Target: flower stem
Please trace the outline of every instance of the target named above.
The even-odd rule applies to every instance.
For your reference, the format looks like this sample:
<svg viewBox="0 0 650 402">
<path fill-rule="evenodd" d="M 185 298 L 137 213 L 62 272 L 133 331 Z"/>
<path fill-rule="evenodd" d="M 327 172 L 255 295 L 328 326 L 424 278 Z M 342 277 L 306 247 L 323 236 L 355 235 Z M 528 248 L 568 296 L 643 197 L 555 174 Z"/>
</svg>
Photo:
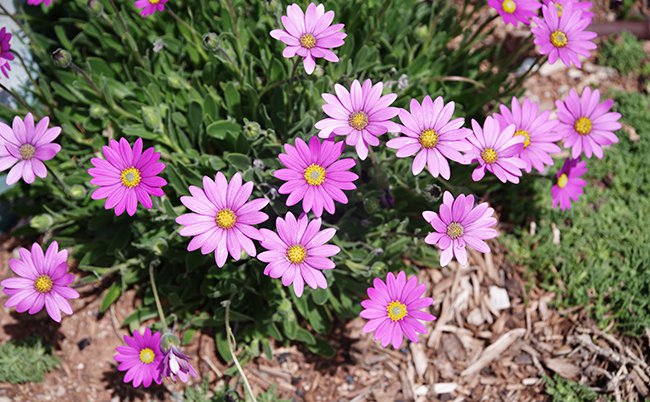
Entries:
<svg viewBox="0 0 650 402">
<path fill-rule="evenodd" d="M 237 358 L 235 353 L 236 349 L 236 343 L 234 335 L 232 331 L 229 323 L 230 313 L 230 300 L 225 301 L 221 303 L 225 308 L 225 326 L 228 346 L 235 365 L 244 383 L 245 388 L 253 402 L 257 402 L 249 382 Z"/>
<path fill-rule="evenodd" d="M 168 329 L 166 320 L 164 312 L 159 297 L 155 280 L 154 269 L 154 265 L 158 265 L 155 260 L 151 262 L 149 266 L 150 283 L 151 283 L 153 295 L 154 295 L 155 302 L 160 320 L 165 330 Z"/>
<path fill-rule="evenodd" d="M 0 83 L 0 88 L 8 93 L 22 106 L 30 112 L 34 114 L 37 114 L 21 97 L 14 92 L 7 88 L 4 84 Z"/>
<path fill-rule="evenodd" d="M 196 43 L 196 49 L 201 55 L 204 60 L 208 60 L 208 57 L 204 50 L 202 45 L 200 36 L 196 30 L 190 25 L 169 8 L 167 8 L 168 13 L 179 23 L 184 26 L 191 31 L 193 37 Z"/>
</svg>

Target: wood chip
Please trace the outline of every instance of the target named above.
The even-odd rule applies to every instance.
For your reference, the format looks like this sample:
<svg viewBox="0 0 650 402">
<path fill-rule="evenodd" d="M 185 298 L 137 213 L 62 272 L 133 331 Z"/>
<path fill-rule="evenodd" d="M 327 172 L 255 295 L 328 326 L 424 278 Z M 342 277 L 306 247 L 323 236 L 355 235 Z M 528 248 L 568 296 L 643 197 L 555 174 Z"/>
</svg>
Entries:
<svg viewBox="0 0 650 402">
<path fill-rule="evenodd" d="M 517 340 L 525 334 L 526 330 L 523 328 L 518 328 L 510 331 L 501 336 L 499 339 L 485 349 L 477 361 L 467 368 L 461 373 L 461 376 L 469 376 L 477 373 L 497 358 Z"/>
</svg>

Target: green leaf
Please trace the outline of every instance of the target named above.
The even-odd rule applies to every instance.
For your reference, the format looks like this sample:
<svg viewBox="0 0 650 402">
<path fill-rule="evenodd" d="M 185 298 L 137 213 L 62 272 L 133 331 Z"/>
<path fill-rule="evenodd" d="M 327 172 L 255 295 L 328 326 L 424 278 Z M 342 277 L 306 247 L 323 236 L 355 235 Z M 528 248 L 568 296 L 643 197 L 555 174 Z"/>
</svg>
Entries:
<svg viewBox="0 0 650 402">
<path fill-rule="evenodd" d="M 197 102 L 190 102 L 188 109 L 188 116 L 189 124 L 195 136 L 199 136 L 198 135 L 202 126 L 203 120 L 203 113 L 202 106 Z"/>
<path fill-rule="evenodd" d="M 206 131 L 208 135 L 212 137 L 221 140 L 225 140 L 227 133 L 240 134 L 242 129 L 240 125 L 234 122 L 225 120 L 220 120 L 212 123 L 207 127 Z"/>
<path fill-rule="evenodd" d="M 102 301 L 99 309 L 101 313 L 105 312 L 121 295 L 121 285 L 119 282 L 115 282 L 106 292 Z"/>
<path fill-rule="evenodd" d="M 251 166 L 250 158 L 245 155 L 237 153 L 230 153 L 225 156 L 224 159 L 231 164 L 236 168 L 241 171 L 248 170 Z"/>
</svg>

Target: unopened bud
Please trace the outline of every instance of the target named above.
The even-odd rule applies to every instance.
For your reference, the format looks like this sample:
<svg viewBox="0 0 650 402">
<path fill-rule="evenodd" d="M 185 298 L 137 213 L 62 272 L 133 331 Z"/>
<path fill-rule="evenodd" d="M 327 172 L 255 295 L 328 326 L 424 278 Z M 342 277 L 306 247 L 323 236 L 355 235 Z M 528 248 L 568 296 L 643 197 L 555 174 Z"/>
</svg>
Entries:
<svg viewBox="0 0 650 402">
<path fill-rule="evenodd" d="M 84 186 L 78 184 L 74 184 L 76 185 L 72 185 L 69 189 L 69 192 L 70 196 L 74 199 L 82 199 L 86 194 L 86 190 Z"/>
<path fill-rule="evenodd" d="M 170 332 L 167 332 L 163 334 L 161 338 L 160 343 L 161 350 L 165 353 L 173 346 L 177 346 L 176 347 L 180 346 L 180 340 L 174 334 Z"/>
<path fill-rule="evenodd" d="M 106 111 L 108 110 L 100 105 L 94 104 L 90 106 L 89 110 L 89 114 L 92 118 L 96 118 L 98 119 L 104 117 L 108 111 Z"/>
<path fill-rule="evenodd" d="M 158 108 L 154 107 L 147 106 L 143 106 L 141 109 L 143 121 L 148 128 L 155 131 L 162 127 L 162 120 Z"/>
<path fill-rule="evenodd" d="M 103 12 L 103 6 L 99 0 L 88 0 L 87 7 L 89 11 L 93 14 L 97 15 L 101 15 Z"/>
<path fill-rule="evenodd" d="M 208 50 L 212 51 L 216 51 L 219 47 L 220 42 L 219 37 L 216 33 L 212 32 L 209 32 L 204 35 L 202 39 L 204 47 Z"/>
<path fill-rule="evenodd" d="M 63 49 L 59 48 L 52 53 L 52 58 L 54 63 L 57 67 L 64 68 L 68 68 L 72 62 L 72 58 L 71 53 Z"/>
<path fill-rule="evenodd" d="M 54 224 L 54 220 L 52 216 L 48 214 L 40 214 L 42 215 L 37 215 L 32 218 L 30 222 L 30 226 L 35 229 L 41 232 L 46 230 L 50 228 Z"/>
</svg>

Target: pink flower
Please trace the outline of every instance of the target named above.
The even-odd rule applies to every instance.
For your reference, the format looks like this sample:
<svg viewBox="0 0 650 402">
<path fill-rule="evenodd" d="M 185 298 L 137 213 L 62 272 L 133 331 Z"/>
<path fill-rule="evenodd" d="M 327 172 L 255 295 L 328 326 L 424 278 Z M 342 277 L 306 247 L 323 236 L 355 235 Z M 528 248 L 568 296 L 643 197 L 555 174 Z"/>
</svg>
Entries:
<svg viewBox="0 0 650 402">
<path fill-rule="evenodd" d="M 559 124 L 558 130 L 564 137 L 564 147 L 571 148 L 572 158 L 578 158 L 583 151 L 588 159 L 594 154 L 597 158 L 603 158 L 603 148 L 619 141 L 614 132 L 622 127 L 618 121 L 622 115 L 610 111 L 614 102 L 611 98 L 600 103 L 600 93 L 598 89 L 593 91 L 587 86 L 580 97 L 572 88 L 564 101 L 556 101 L 557 113 Z"/>
<path fill-rule="evenodd" d="M 513 97 L 511 101 L 511 110 L 505 105 L 500 105 L 500 114 L 496 113 L 494 117 L 499 123 L 501 129 L 504 130 L 509 126 L 514 124 L 516 130 L 514 136 L 524 136 L 523 148 L 517 156 L 526 163 L 525 171 L 530 173 L 533 167 L 543 173 L 545 165 L 552 166 L 554 162 L 549 155 L 561 152 L 561 148 L 554 143 L 562 139 L 563 135 L 556 131 L 557 121 L 549 119 L 551 111 L 545 111 L 539 114 L 538 104 L 527 99 L 520 104 L 517 98 Z"/>
<path fill-rule="evenodd" d="M 92 177 L 90 183 L 99 187 L 93 192 L 91 199 L 98 200 L 106 198 L 105 209 L 114 209 L 115 214 L 119 216 L 126 210 L 129 216 L 134 216 L 139 202 L 147 209 L 153 208 L 150 196 L 160 197 L 165 194 L 161 188 L 167 184 L 166 180 L 158 176 L 164 169 L 166 165 L 158 161 L 161 153 L 155 152 L 153 146 L 143 151 L 143 141 L 139 137 L 135 142 L 132 149 L 126 138 L 121 138 L 119 143 L 111 138 L 108 146 L 103 146 L 103 154 L 106 159 L 92 158 L 91 162 L 94 167 L 87 170 Z"/>
<path fill-rule="evenodd" d="M 71 306 L 68 299 L 78 298 L 79 294 L 69 286 L 75 278 L 72 274 L 67 273 L 67 250 L 59 251 L 57 242 L 53 241 L 45 253 L 39 244 L 35 243 L 32 245 L 31 252 L 25 248 L 19 248 L 20 259 L 10 259 L 9 266 L 18 277 L 6 279 L 0 282 L 5 294 L 9 297 L 4 307 L 16 307 L 16 311 L 20 313 L 27 311 L 31 315 L 38 313 L 44 307 L 51 318 L 57 322 L 61 322 L 61 311 L 69 315 L 73 313 Z"/>
<path fill-rule="evenodd" d="M 445 266 L 455 257 L 461 265 L 467 265 L 467 254 L 466 245 L 482 253 L 489 253 L 490 249 L 484 240 L 495 238 L 498 234 L 494 227 L 498 221 L 493 216 L 494 210 L 488 207 L 488 203 L 482 203 L 474 207 L 474 196 L 459 195 L 455 200 L 450 193 L 446 191 L 443 196 L 443 203 L 440 207 L 438 214 L 427 210 L 423 214 L 424 219 L 433 226 L 434 232 L 429 234 L 425 239 L 426 243 L 436 245 L 442 249 L 440 262 L 441 266 Z"/>
<path fill-rule="evenodd" d="M 336 230 L 332 228 L 321 230 L 321 219 L 309 220 L 306 215 L 302 215 L 297 221 L 292 213 L 288 212 L 283 220 L 279 216 L 276 220 L 276 227 L 277 233 L 267 229 L 260 229 L 263 239 L 260 244 L 267 250 L 259 254 L 258 259 L 268 264 L 263 273 L 273 278 L 282 278 L 282 285 L 287 286 L 293 284 L 294 292 L 298 298 L 302 296 L 305 283 L 313 289 L 319 288 L 326 289 L 328 284 L 321 270 L 332 270 L 336 265 L 329 259 L 339 252 L 340 248 L 334 245 L 326 244 L 335 234 Z"/>
<path fill-rule="evenodd" d="M 155 13 L 156 12 L 160 12 L 164 11 L 165 4 L 169 0 L 136 0 L 134 3 L 137 9 L 141 10 L 140 14 L 142 17 L 146 17 Z"/>
<path fill-rule="evenodd" d="M 587 185 L 586 181 L 580 178 L 583 174 L 587 172 L 586 162 L 575 159 L 567 158 L 564 163 L 563 167 L 558 172 L 556 176 L 557 180 L 551 189 L 552 197 L 552 207 L 557 209 L 558 203 L 561 210 L 566 210 L 571 208 L 571 201 L 577 201 L 583 193 L 583 188 Z"/>
<path fill-rule="evenodd" d="M 473 148 L 466 153 L 466 160 L 470 163 L 478 160 L 479 166 L 472 172 L 472 179 L 479 182 L 484 176 L 486 170 L 496 175 L 498 179 L 504 183 L 509 182 L 518 183 L 522 174 L 521 169 L 526 168 L 526 163 L 518 157 L 523 148 L 524 136 L 515 136 L 515 125 L 510 125 L 502 130 L 497 121 L 489 115 L 485 121 L 483 130 L 477 121 L 472 120 L 473 134 L 467 138 Z"/>
<path fill-rule="evenodd" d="M 251 239 L 261 240 L 262 236 L 254 226 L 268 220 L 268 215 L 259 211 L 268 204 L 268 200 L 261 198 L 249 200 L 253 190 L 253 182 L 242 183 L 242 177 L 238 171 L 229 182 L 222 172 L 217 173 L 214 181 L 206 176 L 203 177 L 203 189 L 195 186 L 188 187 L 192 196 L 181 196 L 181 202 L 193 212 L 179 216 L 175 222 L 184 226 L 180 231 L 181 236 L 193 237 L 188 246 L 188 251 L 193 251 L 200 248 L 203 255 L 208 254 L 214 251 L 216 264 L 222 268 L 229 253 L 234 260 L 240 260 L 242 248 L 250 257 L 256 256 L 256 248 Z"/>
<path fill-rule="evenodd" d="M 198 374 L 191 364 L 188 356 L 180 350 L 180 349 L 177 345 L 171 344 L 164 353 L 163 359 L 161 361 L 160 368 L 161 374 L 163 378 L 169 378 L 176 383 L 177 376 L 184 384 L 188 381 L 190 377 L 198 377 Z"/>
<path fill-rule="evenodd" d="M 573 64 L 580 68 L 581 62 L 578 56 L 581 55 L 587 57 L 591 56 L 589 51 L 597 48 L 593 40 L 598 35 L 594 32 L 584 31 L 591 22 L 590 18 L 583 17 L 581 11 L 573 8 L 573 3 L 566 3 L 562 11 L 562 15 L 558 16 L 557 9 L 552 1 L 542 7 L 543 19 L 538 17 L 533 18 L 534 26 L 531 30 L 535 37 L 534 42 L 539 48 L 540 53 L 548 56 L 549 64 L 554 64 L 558 58 L 567 66 Z"/>
<path fill-rule="evenodd" d="M 299 5 L 293 4 L 287 7 L 287 15 L 280 17 L 285 30 L 276 29 L 270 32 L 271 36 L 287 45 L 283 52 L 284 58 L 292 58 L 297 54 L 303 58 L 303 64 L 306 72 L 311 75 L 316 67 L 315 58 L 324 58 L 331 62 L 338 62 L 339 58 L 330 49 L 342 46 L 347 35 L 341 31 L 345 24 L 331 25 L 334 15 L 333 11 L 326 12 L 322 4 L 316 5 L 311 3 L 304 14 Z"/>
<path fill-rule="evenodd" d="M 126 383 L 132 382 L 134 387 L 138 387 L 142 384 L 146 388 L 150 386 L 154 381 L 159 385 L 162 381 L 161 371 L 160 369 L 163 356 L 160 347 L 161 334 L 158 331 L 153 334 L 149 328 L 146 328 L 143 334 L 137 331 L 134 332 L 132 337 L 124 335 L 123 339 L 127 346 L 120 346 L 116 347 L 117 354 L 113 357 L 119 364 L 118 371 L 127 371 L 122 382 Z"/>
<path fill-rule="evenodd" d="M 592 19 L 594 15 L 593 12 L 590 11 L 593 5 L 591 1 L 565 0 L 543 0 L 545 5 L 547 5 L 553 2 L 559 16 L 561 16 L 566 5 L 570 3 L 575 11 L 580 11 L 583 18 L 587 18 Z"/>
<path fill-rule="evenodd" d="M 342 190 L 352 190 L 357 187 L 352 183 L 359 177 L 354 173 L 348 171 L 357 164 L 353 158 L 339 159 L 345 144 L 341 142 L 325 141 L 321 144 L 317 137 L 312 137 L 309 142 L 309 147 L 302 139 L 297 138 L 294 146 L 285 143 L 284 149 L 286 153 L 281 153 L 278 158 L 286 168 L 275 171 L 274 176 L 279 179 L 286 181 L 279 189 L 280 194 L 290 194 L 286 203 L 288 207 L 302 201 L 303 212 L 308 213 L 311 209 L 317 217 L 321 216 L 324 209 L 332 215 L 335 211 L 334 201 L 347 205 L 348 199 Z"/>
<path fill-rule="evenodd" d="M 517 27 L 519 22 L 521 22 L 526 25 L 530 25 L 530 18 L 537 16 L 537 11 L 541 6 L 537 0 L 488 0 L 488 5 L 496 10 L 502 17 L 506 24 L 510 23 Z"/>
<path fill-rule="evenodd" d="M 43 4 L 47 7 L 51 5 L 52 1 L 53 0 L 27 0 L 27 4 L 29 5 L 36 6 L 42 4 Z"/>
<path fill-rule="evenodd" d="M 458 151 L 467 151 L 472 148 L 465 139 L 471 134 L 471 130 L 463 128 L 464 118 L 458 118 L 450 121 L 454 111 L 455 103 L 451 102 L 444 104 L 443 97 L 437 97 L 434 103 L 427 95 L 421 105 L 413 98 L 410 104 L 410 113 L 403 109 L 399 109 L 399 116 L 402 124 L 400 132 L 406 135 L 388 141 L 387 146 L 397 150 L 397 157 L 402 158 L 416 155 L 413 161 L 412 168 L 413 175 L 420 174 L 426 165 L 428 170 L 433 177 L 440 175 L 445 179 L 450 179 L 450 167 L 447 158 L 460 163 L 464 163 L 464 156 Z"/>
<path fill-rule="evenodd" d="M 0 172 L 11 168 L 6 179 L 8 185 L 14 184 L 22 178 L 26 183 L 30 184 L 34 182 L 36 176 L 42 178 L 47 177 L 47 169 L 43 162 L 52 159 L 61 149 L 60 145 L 52 142 L 58 137 L 61 131 L 60 127 L 48 128 L 49 118 L 45 117 L 35 124 L 32 114 L 28 113 L 23 121 L 17 116 L 13 119 L 12 127 L 0 122 Z"/>
<path fill-rule="evenodd" d="M 336 96 L 326 93 L 321 95 L 326 102 L 323 106 L 323 110 L 330 118 L 323 119 L 316 123 L 315 127 L 320 130 L 319 134 L 320 138 L 329 138 L 337 135 L 346 136 L 346 145 L 355 146 L 361 161 L 366 159 L 368 152 L 368 146 L 376 146 L 380 144 L 377 137 L 389 131 L 399 132 L 399 126 L 390 120 L 398 114 L 399 108 L 390 107 L 398 95 L 392 94 L 382 96 L 383 83 L 378 83 L 373 86 L 370 80 L 365 80 L 362 87 L 357 79 L 352 84 L 350 93 L 342 85 L 335 84 Z"/>
<path fill-rule="evenodd" d="M 433 305 L 433 299 L 428 297 L 422 297 L 426 289 L 425 283 L 418 285 L 417 277 L 413 276 L 407 280 L 406 275 L 402 270 L 395 278 L 394 273 L 388 273 L 385 282 L 378 278 L 374 278 L 374 287 L 367 288 L 368 299 L 360 302 L 364 310 L 359 314 L 363 318 L 369 320 L 362 329 L 364 333 L 374 332 L 374 339 L 381 342 L 382 347 L 386 347 L 390 342 L 395 349 L 399 349 L 402 343 L 404 334 L 411 342 L 418 342 L 418 334 L 424 334 L 428 331 L 422 322 L 432 321 L 437 318 L 422 309 Z"/>
<path fill-rule="evenodd" d="M 5 27 L 4 27 L 0 29 L 0 72 L 7 78 L 9 77 L 8 73 L 11 69 L 9 62 L 14 59 L 14 55 L 11 51 L 11 46 L 10 42 L 13 35 L 7 32 Z"/>
</svg>

